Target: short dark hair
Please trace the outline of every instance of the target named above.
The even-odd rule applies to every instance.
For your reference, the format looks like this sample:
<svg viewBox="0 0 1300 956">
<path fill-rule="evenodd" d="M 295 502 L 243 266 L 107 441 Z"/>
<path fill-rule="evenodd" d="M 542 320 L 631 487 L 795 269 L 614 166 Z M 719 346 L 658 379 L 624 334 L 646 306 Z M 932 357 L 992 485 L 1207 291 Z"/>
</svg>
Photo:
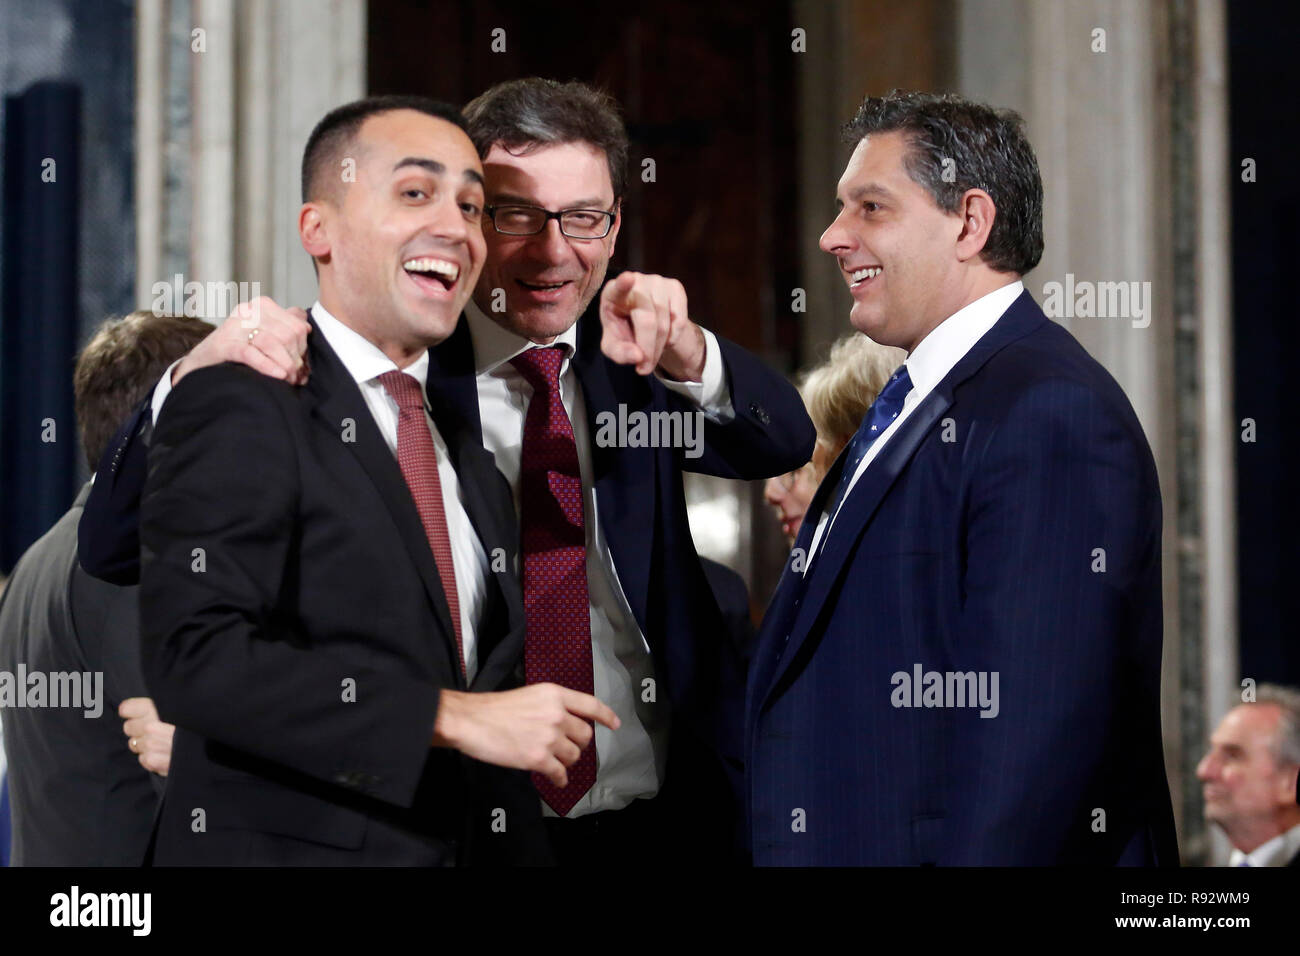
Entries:
<svg viewBox="0 0 1300 956">
<path fill-rule="evenodd" d="M 74 372 L 75 412 L 88 465 L 94 471 L 110 439 L 130 413 L 154 387 L 168 366 L 183 356 L 213 331 L 213 325 L 193 317 L 155 314 L 141 309 L 121 319 L 109 319 L 101 324 L 79 355 Z"/>
<path fill-rule="evenodd" d="M 321 119 L 310 134 L 303 154 L 301 174 L 302 203 L 322 198 L 325 184 L 351 146 L 365 120 L 375 115 L 396 110 L 414 110 L 450 122 L 468 134 L 469 130 L 464 117 L 453 105 L 425 97 L 409 95 L 385 95 L 369 97 L 348 103 L 334 109 Z"/>
<path fill-rule="evenodd" d="M 845 142 L 856 144 L 869 134 L 899 131 L 906 135 L 910 147 L 905 163 L 909 176 L 929 193 L 939 208 L 948 213 L 956 212 L 967 189 L 980 188 L 989 194 L 996 208 L 995 219 L 981 257 L 994 270 L 1024 274 L 1038 264 L 1043 250 L 1043 190 L 1038 164 L 1025 132 L 1023 119 L 1012 110 L 997 110 L 952 94 L 932 94 L 894 90 L 883 96 L 865 98 L 853 120 L 843 127 Z"/>
<path fill-rule="evenodd" d="M 466 105 L 464 112 L 469 125 L 469 133 L 481 158 L 486 158 L 493 145 L 499 144 L 513 152 L 527 152 L 540 146 L 584 142 L 602 150 L 606 156 L 615 202 L 621 200 L 625 192 L 628 137 L 617 103 L 608 93 L 578 81 L 562 82 L 531 76 L 496 84 Z"/>
</svg>

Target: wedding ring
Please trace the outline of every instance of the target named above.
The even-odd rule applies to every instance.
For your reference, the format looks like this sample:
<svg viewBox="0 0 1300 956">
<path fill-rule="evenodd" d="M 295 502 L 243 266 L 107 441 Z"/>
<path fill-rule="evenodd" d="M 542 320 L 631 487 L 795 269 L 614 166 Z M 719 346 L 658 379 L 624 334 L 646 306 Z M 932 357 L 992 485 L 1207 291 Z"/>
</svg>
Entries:
<svg viewBox="0 0 1300 956">
<path fill-rule="evenodd" d="M 129 742 L 129 748 L 132 752 L 136 752 L 136 745 L 138 738 L 131 738 Z"/>
<path fill-rule="evenodd" d="M 256 336 L 260 331 L 260 327 L 255 327 L 248 332 L 247 341 L 251 345 Z"/>
</svg>

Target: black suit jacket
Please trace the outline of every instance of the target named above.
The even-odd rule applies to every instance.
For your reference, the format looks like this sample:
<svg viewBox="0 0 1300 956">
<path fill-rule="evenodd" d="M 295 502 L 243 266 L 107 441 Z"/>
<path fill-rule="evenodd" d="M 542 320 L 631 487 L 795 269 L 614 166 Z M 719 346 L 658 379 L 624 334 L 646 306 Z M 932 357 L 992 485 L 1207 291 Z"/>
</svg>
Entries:
<svg viewBox="0 0 1300 956">
<path fill-rule="evenodd" d="M 536 795 L 526 773 L 493 767 L 430 744 L 441 689 L 465 690 L 448 609 L 432 555 L 407 485 L 354 381 L 317 328 L 309 338 L 310 383 L 298 389 L 231 364 L 195 371 L 172 392 L 155 428 L 141 513 L 142 614 L 146 679 L 162 717 L 178 726 L 154 858 L 158 864 L 305 865 L 442 865 L 455 863 L 548 861 Z M 440 420 L 470 518 L 487 553 L 502 547 L 512 559 L 518 544 L 509 491 L 489 454 L 468 434 Z M 477 635 L 480 667 L 470 690 L 502 690 L 522 683 L 523 611 L 517 579 L 509 572 L 489 574 L 486 608 Z"/>
<path fill-rule="evenodd" d="M 145 770 L 128 747 L 116 709 L 125 698 L 145 695 L 139 661 L 140 647 L 136 589 L 116 587 L 91 577 L 76 564 L 76 529 L 90 485 L 84 487 L 72 508 L 22 556 L 0 600 L 0 671 L 16 674 L 21 663 L 29 673 L 101 673 L 103 681 L 98 716 L 86 718 L 85 707 L 6 708 L 3 714 L 13 821 L 13 866 L 138 866 L 143 860 L 162 785 L 161 779 Z"/>
</svg>

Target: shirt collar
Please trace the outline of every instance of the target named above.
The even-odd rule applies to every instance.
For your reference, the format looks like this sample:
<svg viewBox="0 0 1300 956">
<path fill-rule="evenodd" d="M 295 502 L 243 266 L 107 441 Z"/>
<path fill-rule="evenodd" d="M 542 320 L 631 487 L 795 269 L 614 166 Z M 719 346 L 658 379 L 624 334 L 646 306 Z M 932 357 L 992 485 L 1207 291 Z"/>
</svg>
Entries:
<svg viewBox="0 0 1300 956">
<path fill-rule="evenodd" d="M 487 316 L 472 299 L 467 304 L 464 315 L 468 324 L 474 351 L 476 375 L 488 374 L 530 348 L 543 347 L 507 329 Z M 565 346 L 566 364 L 576 350 L 576 322 L 555 338 L 551 345 Z"/>
<path fill-rule="evenodd" d="M 1229 865 L 1234 867 L 1239 865 L 1244 860 L 1254 867 L 1285 866 L 1300 850 L 1300 825 L 1296 825 L 1283 833 L 1267 841 L 1248 854 L 1234 847 L 1230 854 Z"/>
<path fill-rule="evenodd" d="M 373 343 L 332 315 L 318 301 L 312 306 L 311 315 L 326 340 L 350 374 L 359 385 L 368 383 L 386 372 L 397 369 L 396 364 Z M 416 379 L 424 390 L 426 384 L 429 362 L 428 350 L 424 350 L 414 362 L 400 370 Z"/>
<path fill-rule="evenodd" d="M 920 395 L 929 392 L 991 328 L 1023 291 L 1023 281 L 1016 280 L 987 294 L 965 306 L 933 329 L 911 353 L 905 363 L 915 391 Z"/>
</svg>

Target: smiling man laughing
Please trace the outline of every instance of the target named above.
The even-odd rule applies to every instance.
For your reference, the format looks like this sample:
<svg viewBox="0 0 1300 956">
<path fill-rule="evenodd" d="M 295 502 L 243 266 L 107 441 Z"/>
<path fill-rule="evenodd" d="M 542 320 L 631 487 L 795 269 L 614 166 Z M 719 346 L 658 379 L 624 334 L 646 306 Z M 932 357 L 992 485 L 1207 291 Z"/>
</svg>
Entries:
<svg viewBox="0 0 1300 956">
<path fill-rule="evenodd" d="M 492 570 L 488 555 L 513 555 L 518 547 L 510 492 L 474 433 L 429 414 L 429 350 L 454 330 L 483 264 L 483 171 L 461 117 L 451 106 L 405 97 L 364 100 L 338 108 L 319 123 L 305 147 L 299 237 L 319 270 L 320 299 L 311 310 L 307 354 L 311 375 L 302 389 L 229 363 L 186 370 L 158 414 L 141 512 L 142 572 L 141 611 L 146 678 L 161 715 L 177 726 L 169 784 L 157 826 L 155 862 L 165 865 L 434 865 L 551 860 L 528 771 L 556 787 L 592 741 L 590 719 L 615 729 L 619 718 L 590 694 L 542 681 L 519 687 L 525 625 L 517 578 Z M 238 313 L 249 346 L 267 329 L 292 330 L 297 320 L 266 300 Z M 297 356 L 268 334 L 281 361 Z"/>
<path fill-rule="evenodd" d="M 1018 116 L 954 96 L 898 92 L 866 99 L 844 133 L 854 149 L 838 184 L 836 216 L 821 238 L 821 249 L 835 257 L 853 300 L 849 323 L 876 341 L 908 352 L 811 502 L 786 571 L 766 615 L 750 669 L 747 752 L 755 862 L 766 865 L 1177 865 L 1177 851 L 1161 746 L 1159 695 L 1161 650 L 1160 493 L 1153 459 L 1137 417 L 1117 383 L 1063 328 L 1049 321 L 1019 281 L 1041 257 L 1043 190 L 1037 163 Z M 926 672 L 922 696 L 897 694 L 899 676 Z M 983 680 L 992 690 L 990 706 L 976 714 L 966 691 Z M 956 694 L 929 693 L 945 673 Z"/>
</svg>

